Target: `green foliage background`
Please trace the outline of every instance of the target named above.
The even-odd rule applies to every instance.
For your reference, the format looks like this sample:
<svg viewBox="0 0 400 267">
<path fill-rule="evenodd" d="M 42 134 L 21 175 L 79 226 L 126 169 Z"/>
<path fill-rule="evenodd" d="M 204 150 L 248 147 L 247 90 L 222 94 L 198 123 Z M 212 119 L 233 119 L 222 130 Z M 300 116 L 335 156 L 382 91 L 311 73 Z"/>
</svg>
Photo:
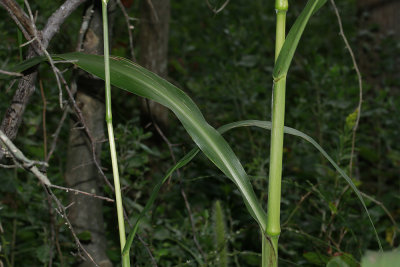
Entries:
<svg viewBox="0 0 400 267">
<path fill-rule="evenodd" d="M 275 23 L 273 1 L 232 1 L 223 12 L 214 15 L 203 1 L 172 1 L 168 68 L 171 81 L 184 90 L 195 100 L 209 122 L 215 127 L 242 119 L 270 119 Z M 350 266 L 356 266 L 367 249 L 378 249 L 368 220 L 351 190 L 343 191 L 346 185 L 319 154 L 304 141 L 288 136 L 285 140 L 282 203 L 282 234 L 280 240 L 280 265 L 324 266 L 330 261 L 344 261 Z M 191 225 L 180 191 L 184 189 L 190 203 L 197 237 L 210 267 L 216 263 L 219 255 L 214 243 L 212 207 L 216 199 L 220 200 L 225 213 L 230 262 L 231 266 L 259 266 L 260 237 L 258 228 L 246 211 L 239 193 L 204 156 L 200 156 L 164 187 L 153 211 L 142 223 L 140 234 L 148 244 L 159 266 L 197 266 L 196 257 L 203 257 L 193 241 Z M 351 142 L 351 117 L 358 102 L 358 84 L 351 60 L 338 33 L 335 15 L 327 4 L 311 21 L 300 44 L 288 77 L 286 124 L 313 136 L 335 159 L 341 167 L 348 170 Z M 354 171 L 360 190 L 374 196 L 386 206 L 396 221 L 400 217 L 399 192 L 400 146 L 398 142 L 400 119 L 400 99 L 397 91 L 400 81 L 395 76 L 396 67 L 393 55 L 400 53 L 399 41 L 391 36 L 378 37 L 374 28 L 361 31 L 357 27 L 356 7 L 352 0 L 339 3 L 345 31 L 356 54 L 375 53 L 379 59 L 373 71 L 365 74 L 363 109 L 356 141 L 358 157 Z M 46 196 L 34 177 L 21 170 L 0 169 L 0 235 L 1 241 L 0 260 L 7 264 L 13 261 L 15 266 L 46 266 L 49 258 L 49 211 Z M 145 204 L 153 185 L 173 163 L 166 144 L 158 147 L 149 142 L 152 133 L 141 127 L 139 121 L 138 100 L 122 91 L 114 91 L 114 121 L 118 124 L 116 131 L 126 207 L 130 214 L 138 213 Z M 256 191 L 265 204 L 268 172 L 269 137 L 265 132 L 246 128 L 233 131 L 225 136 L 238 155 L 252 179 Z M 43 160 L 42 103 L 38 89 L 25 113 L 16 143 L 31 159 Z M 17 30 L 4 9 L 0 11 L 0 35 L 4 37 L 0 44 L 0 68 L 5 69 L 18 61 Z M 40 72 L 47 99 L 47 134 L 54 133 L 62 113 L 58 106 L 58 90 L 51 72 L 43 65 Z M 74 51 L 82 8 L 68 20 L 49 48 L 52 53 Z M 390 238 L 398 231 L 380 206 L 366 199 L 369 208 L 386 250 L 398 246 L 399 240 Z M 63 185 L 69 124 L 63 126 L 55 155 L 51 160 L 48 175 L 53 183 Z M 118 265 L 119 253 L 114 205 L 104 203 L 109 257 Z M 74 265 L 76 258 L 69 252 L 76 252 L 75 244 L 61 217 L 57 217 L 58 237 L 66 266 Z M 181 156 L 192 148 L 190 139 L 172 116 L 169 137 L 176 155 Z M 111 54 L 128 57 L 128 39 L 122 16 L 117 17 Z M 39 28 L 58 5 L 58 1 L 40 1 L 32 4 L 32 8 L 40 10 L 38 21 Z M 0 118 L 3 114 L 16 88 L 0 80 Z M 142 244 L 136 240 L 133 245 L 134 262 L 139 266 L 149 266 L 149 256 Z M 304 3 L 291 3 L 288 15 L 288 26 L 293 23 Z M 368 38 L 381 38 L 381 48 L 368 46 Z M 110 171 L 108 153 L 104 147 L 102 163 Z M 129 10 L 132 16 L 139 14 L 136 2 Z M 58 196 L 67 204 L 67 193 L 57 192 Z M 60 266 L 60 260 L 54 255 L 54 266 Z M 215 0 L 209 3 L 217 6 L 223 2 Z M 112 195 L 105 187 L 105 194 Z"/>
</svg>

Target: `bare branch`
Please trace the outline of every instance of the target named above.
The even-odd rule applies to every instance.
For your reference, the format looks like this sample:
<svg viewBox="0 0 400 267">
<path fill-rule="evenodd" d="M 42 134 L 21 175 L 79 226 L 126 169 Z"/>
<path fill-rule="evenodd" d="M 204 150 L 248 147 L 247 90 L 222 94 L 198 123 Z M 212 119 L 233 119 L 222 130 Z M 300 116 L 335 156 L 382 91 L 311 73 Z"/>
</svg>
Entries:
<svg viewBox="0 0 400 267">
<path fill-rule="evenodd" d="M 49 153 L 48 153 L 46 158 L 45 160 L 47 163 L 50 159 L 55 150 L 58 139 L 59 134 L 67 116 L 69 110 L 69 106 L 67 104 L 64 108 L 64 111 L 59 123 L 56 130 L 54 134 L 52 135 L 53 139 L 50 149 Z"/>
<path fill-rule="evenodd" d="M 66 211 L 66 207 L 63 206 L 59 200 L 54 194 L 49 187 L 46 187 L 46 192 L 52 197 L 56 204 L 58 208 L 59 209 L 55 209 L 58 214 L 65 220 L 65 224 L 68 226 L 77 246 L 79 250 L 80 249 L 84 252 L 92 263 L 97 267 L 99 267 L 99 265 L 95 262 L 93 258 L 81 243 L 75 232 L 71 223 L 68 218 Z"/>
<path fill-rule="evenodd" d="M 24 74 L 13 72 L 8 71 L 0 70 L 0 73 L 3 74 L 13 76 L 22 77 L 23 75 Z"/>
<path fill-rule="evenodd" d="M 78 42 L 76 50 L 80 52 L 84 50 L 83 49 L 82 47 L 85 35 L 89 27 L 91 19 L 92 19 L 94 11 L 94 4 L 91 4 L 86 10 L 84 17 L 83 15 L 83 20 L 81 24 L 81 29 L 80 27 L 79 33 Z"/>
<path fill-rule="evenodd" d="M 29 40 L 33 37 L 34 33 L 31 23 L 28 16 L 18 4 L 18 3 L 13 0 L 0 0 L 0 5 L 2 5 L 7 11 L 11 17 L 18 26 L 24 35 L 27 40 Z"/>
<path fill-rule="evenodd" d="M 153 21 L 154 23 L 158 23 L 159 22 L 159 18 L 153 4 L 151 0 L 146 0 L 146 2 L 150 8 L 151 9 L 151 13 L 153 17 Z"/>
<path fill-rule="evenodd" d="M 15 164 L 11 165 L 0 164 L 0 167 L 3 168 L 10 168 L 8 169 L 12 168 L 16 168 L 19 166 Z"/>
<path fill-rule="evenodd" d="M 99 196 L 98 195 L 71 188 L 68 188 L 56 185 L 51 184 L 47 176 L 40 172 L 35 165 L 36 164 L 47 166 L 47 162 L 41 162 L 33 161 L 27 158 L 12 142 L 0 129 L 0 139 L 4 144 L 9 152 L 13 157 L 17 164 L 13 165 L 8 165 L 0 164 L 0 167 L 7 168 L 14 168 L 19 165 L 36 175 L 38 179 L 46 185 L 55 188 L 63 190 L 69 193 L 69 191 L 86 195 L 104 200 L 111 202 L 114 202 L 114 200 L 107 197 Z"/>
<path fill-rule="evenodd" d="M 32 73 L 32 74 L 25 76 L 19 80 L 18 87 L 15 92 L 10 105 L 6 111 L 1 124 L 1 129 L 12 141 L 16 137 L 20 124 L 22 120 L 22 116 L 25 110 L 27 104 L 29 100 L 35 89 L 34 86 L 36 80 L 37 72 Z M 31 54 L 34 55 L 33 49 L 30 49 Z M 0 159 L 2 158 L 2 154 L 0 152 Z"/>
<path fill-rule="evenodd" d="M 46 47 L 43 43 L 40 38 L 39 33 L 36 28 L 35 21 L 32 14 L 29 3 L 27 0 L 25 0 L 25 4 L 28 10 L 31 21 L 31 23 L 33 27 L 34 33 L 34 37 L 37 41 L 39 45 L 40 51 L 37 51 L 38 54 L 45 54 L 49 62 L 54 73 L 59 90 L 59 99 L 60 107 L 63 108 L 62 97 L 62 90 L 61 86 L 60 77 L 62 75 L 58 69 L 54 64 L 52 59 L 49 53 L 47 52 Z"/>
<path fill-rule="evenodd" d="M 75 193 L 76 194 L 81 194 L 96 198 L 110 202 L 114 202 L 114 200 L 110 198 L 102 196 L 101 196 L 91 193 L 79 190 L 71 188 L 64 187 L 56 185 L 48 185 L 51 187 L 66 191 L 68 193 L 70 191 Z"/>
<path fill-rule="evenodd" d="M 42 113 L 42 125 L 43 135 L 44 153 L 44 157 L 46 160 L 47 156 L 47 138 L 46 115 L 47 103 L 44 91 L 42 79 L 39 79 L 39 83 L 42 100 L 43 104 Z"/>
<path fill-rule="evenodd" d="M 389 211 L 382 202 L 381 202 L 377 200 L 371 196 L 366 194 L 367 193 L 360 192 L 361 195 L 367 198 L 382 208 L 389 218 L 393 225 L 396 229 L 397 230 L 399 230 L 397 226 L 397 224 L 395 220 Z"/>
<path fill-rule="evenodd" d="M 153 267 L 157 267 L 157 263 L 154 257 L 151 252 L 150 247 L 149 249 L 149 244 L 147 244 L 139 234 L 137 235 L 139 240 L 145 248 L 148 253 L 152 263 Z"/>
<path fill-rule="evenodd" d="M 24 47 L 32 43 L 36 40 L 38 39 L 35 37 L 26 42 L 20 45 L 20 48 Z"/>
<path fill-rule="evenodd" d="M 127 26 L 129 41 L 129 45 L 131 56 L 131 60 L 136 61 L 133 45 L 133 36 L 132 32 L 135 26 L 131 25 L 130 20 L 131 20 L 126 9 L 122 3 L 121 0 L 117 0 L 117 3 L 121 10 L 125 18 L 125 21 Z"/>
<path fill-rule="evenodd" d="M 68 18 L 71 13 L 80 5 L 86 1 L 87 0 L 66 0 L 49 18 L 42 32 L 43 44 L 46 48 L 53 37 L 55 33 L 59 31 L 61 25 L 62 25 L 66 18 Z"/>
<path fill-rule="evenodd" d="M 206 0 L 206 3 L 207 5 L 214 14 L 216 14 L 220 12 L 227 6 L 230 1 L 231 0 L 226 0 L 221 6 L 220 8 L 214 7 L 210 4 L 209 0 Z"/>
<path fill-rule="evenodd" d="M 38 168 L 35 166 L 36 162 L 32 161 L 25 157 L 25 156 L 12 142 L 4 133 L 4 132 L 0 130 L 0 138 L 3 143 L 7 148 L 9 152 L 13 157 L 22 167 L 31 172 L 43 183 L 46 185 L 52 185 L 47 177 L 47 176 L 40 172 Z"/>
</svg>

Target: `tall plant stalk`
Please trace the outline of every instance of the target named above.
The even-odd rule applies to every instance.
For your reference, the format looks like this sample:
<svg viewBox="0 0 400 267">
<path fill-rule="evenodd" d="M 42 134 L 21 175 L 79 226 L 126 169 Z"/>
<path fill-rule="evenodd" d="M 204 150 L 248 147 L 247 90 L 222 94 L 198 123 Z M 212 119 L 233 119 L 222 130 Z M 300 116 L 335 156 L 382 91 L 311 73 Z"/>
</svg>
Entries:
<svg viewBox="0 0 400 267">
<path fill-rule="evenodd" d="M 281 230 L 280 227 L 280 213 L 281 191 L 282 169 L 283 144 L 284 126 L 285 102 L 286 75 L 278 80 L 274 80 L 273 87 L 272 114 L 271 148 L 270 153 L 269 183 L 268 194 L 267 219 L 266 236 L 263 236 L 262 251 L 262 266 L 278 266 L 278 241 Z M 277 60 L 285 39 L 286 13 L 288 9 L 288 0 L 276 0 L 275 6 L 276 10 L 276 32 L 275 55 L 275 64 Z"/>
<path fill-rule="evenodd" d="M 114 135 L 112 121 L 111 97 L 110 74 L 109 49 L 108 26 L 107 4 L 108 0 L 102 0 L 103 33 L 104 45 L 104 54 L 105 76 L 105 92 L 106 114 L 106 119 L 110 149 L 114 182 L 117 213 L 119 234 L 122 259 L 122 267 L 130 267 L 129 253 L 122 255 L 122 252 L 126 242 L 125 223 L 124 225 L 123 209 L 121 191 L 118 167 L 118 164 L 116 150 Z"/>
</svg>

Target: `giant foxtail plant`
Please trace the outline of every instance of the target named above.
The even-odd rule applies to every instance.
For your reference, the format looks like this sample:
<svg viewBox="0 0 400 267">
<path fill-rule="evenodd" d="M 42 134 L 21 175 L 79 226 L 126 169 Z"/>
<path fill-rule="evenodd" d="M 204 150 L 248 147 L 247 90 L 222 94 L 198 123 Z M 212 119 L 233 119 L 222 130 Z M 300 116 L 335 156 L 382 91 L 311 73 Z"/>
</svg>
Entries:
<svg viewBox="0 0 400 267">
<path fill-rule="evenodd" d="M 226 125 L 217 130 L 208 124 L 199 109 L 189 96 L 179 89 L 165 80 L 135 63 L 123 58 L 110 57 L 108 53 L 107 0 L 102 0 L 103 4 L 104 38 L 104 56 L 90 55 L 79 53 L 71 53 L 52 56 L 54 60 L 65 60 L 74 61 L 76 66 L 106 81 L 106 117 L 111 153 L 116 195 L 117 213 L 120 239 L 122 263 L 124 267 L 130 266 L 129 255 L 130 248 L 142 219 L 150 209 L 162 185 L 173 172 L 187 164 L 201 151 L 236 185 L 250 214 L 258 224 L 262 235 L 262 266 L 278 266 L 278 240 L 280 233 L 280 210 L 283 133 L 299 136 L 314 145 L 341 175 L 355 192 L 368 216 L 380 247 L 381 245 L 378 236 L 360 192 L 348 176 L 311 137 L 295 129 L 284 126 L 285 95 L 286 79 L 289 67 L 301 36 L 310 18 L 327 0 L 309 0 L 287 35 L 285 33 L 285 19 L 288 6 L 287 0 L 276 0 L 276 14 L 277 18 L 276 33 L 275 65 L 273 72 L 273 99 L 272 122 L 260 121 L 241 121 Z M 149 199 L 126 238 L 122 209 L 122 199 L 119 184 L 118 171 L 112 125 L 110 83 L 114 86 L 160 103 L 170 109 L 180 121 L 197 146 L 171 167 L 162 179 L 158 181 L 151 194 Z M 264 210 L 253 189 L 248 177 L 236 155 L 222 136 L 224 132 L 239 127 L 250 127 L 248 126 L 272 130 L 267 214 Z M 46 61 L 47 57 L 37 57 L 18 64 L 11 69 L 15 72 L 21 72 L 41 62 Z"/>
</svg>

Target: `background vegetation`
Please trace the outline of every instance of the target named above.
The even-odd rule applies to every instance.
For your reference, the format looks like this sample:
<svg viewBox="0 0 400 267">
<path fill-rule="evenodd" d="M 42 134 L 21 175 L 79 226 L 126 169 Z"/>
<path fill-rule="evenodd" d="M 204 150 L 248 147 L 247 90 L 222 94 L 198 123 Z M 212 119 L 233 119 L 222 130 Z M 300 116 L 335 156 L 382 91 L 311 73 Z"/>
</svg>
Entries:
<svg viewBox="0 0 400 267">
<path fill-rule="evenodd" d="M 205 1 L 172 1 L 169 41 L 168 79 L 191 96 L 199 106 L 208 121 L 215 127 L 234 121 L 245 119 L 270 120 L 275 21 L 273 1 L 239 1 L 230 2 L 222 12 L 214 14 Z M 155 259 L 158 266 L 197 266 L 200 258 L 210 266 L 218 266 L 227 254 L 230 266 L 258 266 L 260 259 L 260 231 L 248 214 L 237 190 L 204 156 L 200 156 L 173 177 L 162 189 L 152 213 L 143 220 L 139 233 L 147 246 L 136 240 L 133 245 L 134 266 L 152 266 Z M 364 76 L 364 97 L 359 128 L 356 137 L 356 154 L 352 175 L 360 190 L 366 194 L 366 201 L 386 251 L 399 246 L 398 232 L 400 211 L 400 146 L 398 140 L 400 134 L 398 56 L 400 51 L 399 34 L 385 34 L 375 25 L 367 27 L 362 23 L 364 15 L 353 0 L 337 2 L 343 20 L 345 32 L 356 54 Z M 311 145 L 295 137 L 285 136 L 280 248 L 280 266 L 324 266 L 333 256 L 341 256 L 349 266 L 357 266 L 367 249 L 377 250 L 377 244 L 368 220 L 353 192 Z M 340 36 L 335 14 L 328 3 L 311 21 L 300 44 L 288 77 L 286 120 L 285 125 L 301 130 L 316 139 L 344 170 L 349 171 L 349 165 L 354 111 L 358 104 L 358 82 L 351 59 Z M 0 259 L 5 266 L 48 266 L 51 257 L 55 266 L 72 266 L 80 260 L 76 253 L 77 248 L 62 217 L 56 216 L 56 222 L 51 222 L 49 214 L 53 209 L 36 178 L 22 169 L 8 169 L 0 168 Z M 171 113 L 166 132 L 171 147 L 151 128 L 140 123 L 139 100 L 125 92 L 113 90 L 113 107 L 125 207 L 133 222 L 137 213 L 143 208 L 155 183 L 173 163 L 171 153 L 178 158 L 193 147 L 192 142 Z M 266 203 L 270 135 L 255 129 L 238 129 L 225 135 L 244 165 L 260 198 Z M 31 159 L 44 160 L 43 98 L 38 87 L 25 113 L 15 144 Z M 6 69 L 20 60 L 16 27 L 4 9 L 0 9 L 0 60 L 0 69 Z M 46 130 L 49 141 L 58 126 L 62 112 L 58 104 L 58 92 L 53 73 L 45 66 L 40 66 L 40 75 L 46 100 Z M 83 9 L 79 9 L 65 22 L 48 49 L 52 54 L 75 50 Z M 62 127 L 56 150 L 46 172 L 53 184 L 64 185 L 69 126 L 66 122 Z M 114 203 L 103 202 L 106 229 L 107 255 L 116 267 L 119 263 L 119 245 Z M 129 45 L 124 18 L 117 12 L 115 20 L 111 55 L 129 57 Z M 37 25 L 41 27 L 50 13 L 60 5 L 59 1 L 39 1 L 30 4 L 33 10 L 39 10 Z M 15 89 L 8 82 L 0 81 L 0 115 L 7 109 Z M 292 2 L 288 14 L 288 25 L 292 24 L 305 4 Z M 107 177 L 112 176 L 108 148 L 103 146 L 101 162 Z M 137 0 L 127 9 L 134 18 L 139 12 L 139 4 Z M 49 223 L 55 224 L 57 246 L 53 247 Z M 54 191 L 67 207 L 69 192 Z M 134 44 L 138 38 L 138 22 L 134 21 Z M 112 191 L 102 184 L 104 195 L 112 197 Z M 91 237 L 81 233 L 80 240 L 84 243 Z M 219 6 L 223 1 L 210 1 L 211 6 Z M 65 77 L 69 79 L 72 72 L 66 72 Z M 186 206 L 190 202 L 190 214 Z"/>
</svg>

